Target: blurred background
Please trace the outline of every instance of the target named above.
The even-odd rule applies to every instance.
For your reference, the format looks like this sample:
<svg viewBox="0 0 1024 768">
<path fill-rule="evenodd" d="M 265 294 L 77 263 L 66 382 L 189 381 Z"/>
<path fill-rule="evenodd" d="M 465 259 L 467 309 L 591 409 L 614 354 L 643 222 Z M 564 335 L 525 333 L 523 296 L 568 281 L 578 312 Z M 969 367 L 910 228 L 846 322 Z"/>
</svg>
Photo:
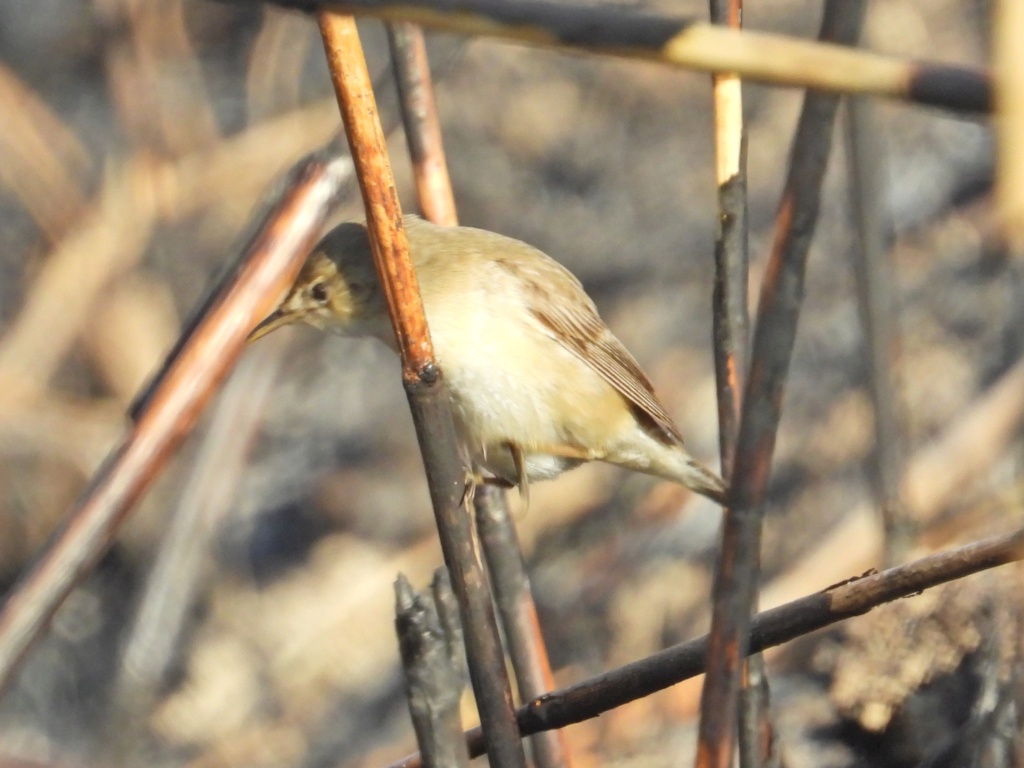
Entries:
<svg viewBox="0 0 1024 768">
<path fill-rule="evenodd" d="M 176 461 L 145 497 L 118 543 L 66 605 L 0 704 L 0 765 L 320 766 L 382 764 L 413 750 L 392 628 L 392 582 L 400 570 L 421 588 L 441 561 L 418 451 L 395 359 L 380 345 L 291 328 L 253 346 Z M 128 405 L 176 339 L 184 319 L 232 261 L 263 195 L 285 169 L 340 129 L 315 24 L 299 14 L 195 0 L 39 0 L 0 6 L 0 584 L 9 589 L 126 427 Z M 433 35 L 428 38 L 452 179 L 462 222 L 524 239 L 560 260 L 582 279 L 611 327 L 641 361 L 696 455 L 715 465 L 717 434 L 710 314 L 716 210 L 709 76 L 640 64 Z M 897 322 L 891 328 L 905 512 L 921 528 L 914 554 L 1006 530 L 1019 503 L 1023 267 L 998 244 L 992 214 L 993 143 L 988 123 L 889 102 L 868 105 Z M 943 588 L 785 647 L 768 657 L 779 736 L 788 766 L 969 765 L 959 749 L 993 747 L 1012 766 L 1017 673 L 1016 584 L 1001 570 Z M 567 684 L 705 632 L 720 510 L 680 488 L 606 467 L 586 466 L 533 490 L 530 508 L 516 516 L 557 681 Z M 841 111 L 807 281 L 807 295 L 776 454 L 764 553 L 764 606 L 800 596 L 878 565 L 883 544 L 867 467 L 876 439 L 852 269 L 857 253 L 849 191 L 846 111 Z M 576 765 L 662 766 L 692 756 L 700 681 L 692 681 L 568 730 Z M 991 11 L 988 2 L 888 0 L 869 4 L 864 45 L 903 57 L 986 65 Z M 753 306 L 767 253 L 801 93 L 746 84 Z M 747 1 L 747 27 L 813 38 L 821 4 L 803 0 Z M 378 23 L 360 24 L 386 126 L 398 123 L 384 35 Z M 406 210 L 416 209 L 401 129 L 391 131 L 392 158 Z M 705 18 L 704 1 L 679 0 L 658 9 Z M 340 218 L 361 214 L 351 193 Z"/>
</svg>

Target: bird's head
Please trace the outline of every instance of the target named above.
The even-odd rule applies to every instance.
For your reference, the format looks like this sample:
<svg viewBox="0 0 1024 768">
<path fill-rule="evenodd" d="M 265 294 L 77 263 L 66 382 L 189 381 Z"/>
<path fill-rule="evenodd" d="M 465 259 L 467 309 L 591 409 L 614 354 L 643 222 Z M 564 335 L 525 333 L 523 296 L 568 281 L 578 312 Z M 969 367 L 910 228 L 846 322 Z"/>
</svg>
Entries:
<svg viewBox="0 0 1024 768">
<path fill-rule="evenodd" d="M 372 326 L 382 319 L 386 320 L 384 305 L 373 263 L 368 235 L 364 226 L 356 222 L 338 226 L 324 237 L 306 260 L 294 285 L 277 310 L 261 322 L 250 334 L 248 340 L 254 341 L 285 325 L 303 323 L 318 328 L 344 333 L 373 332 Z"/>
</svg>

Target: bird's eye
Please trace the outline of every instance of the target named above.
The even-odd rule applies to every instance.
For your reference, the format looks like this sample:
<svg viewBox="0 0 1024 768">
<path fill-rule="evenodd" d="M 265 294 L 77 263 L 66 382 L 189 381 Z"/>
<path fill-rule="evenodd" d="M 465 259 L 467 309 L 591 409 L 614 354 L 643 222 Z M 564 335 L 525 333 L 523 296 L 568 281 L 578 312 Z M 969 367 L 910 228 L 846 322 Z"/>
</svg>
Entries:
<svg viewBox="0 0 1024 768">
<path fill-rule="evenodd" d="M 312 285 L 310 289 L 310 295 L 313 300 L 319 303 L 326 303 L 328 299 L 328 290 L 326 286 L 323 282 L 317 282 Z"/>
</svg>

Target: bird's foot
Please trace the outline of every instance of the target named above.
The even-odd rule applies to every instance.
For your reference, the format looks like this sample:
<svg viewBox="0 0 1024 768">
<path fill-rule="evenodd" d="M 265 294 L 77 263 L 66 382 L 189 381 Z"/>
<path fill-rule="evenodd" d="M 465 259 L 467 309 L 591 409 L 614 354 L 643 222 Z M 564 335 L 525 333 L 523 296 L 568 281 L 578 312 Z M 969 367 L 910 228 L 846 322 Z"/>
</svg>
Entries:
<svg viewBox="0 0 1024 768">
<path fill-rule="evenodd" d="M 459 502 L 459 506 L 472 506 L 475 497 L 476 489 L 480 479 L 467 469 L 464 479 L 462 495 Z"/>
<path fill-rule="evenodd" d="M 523 512 L 525 513 L 529 506 L 529 483 L 524 454 L 519 446 L 508 442 L 507 445 L 511 455 L 516 472 L 517 478 L 517 484 L 523 506 Z"/>
<path fill-rule="evenodd" d="M 485 476 L 479 473 L 467 469 L 465 475 L 463 492 L 459 504 L 461 506 L 467 505 L 472 506 L 474 502 L 476 491 L 479 486 L 487 485 L 507 489 L 515 487 L 515 484 L 502 478 L 493 476 Z"/>
</svg>

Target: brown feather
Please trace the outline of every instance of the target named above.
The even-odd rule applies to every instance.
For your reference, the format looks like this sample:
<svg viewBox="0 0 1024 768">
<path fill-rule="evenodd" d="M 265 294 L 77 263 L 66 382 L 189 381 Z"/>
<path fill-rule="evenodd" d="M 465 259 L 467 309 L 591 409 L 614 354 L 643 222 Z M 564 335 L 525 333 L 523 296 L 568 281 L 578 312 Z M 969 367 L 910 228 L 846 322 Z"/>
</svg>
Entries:
<svg viewBox="0 0 1024 768">
<path fill-rule="evenodd" d="M 682 443 L 681 434 L 662 405 L 657 400 L 651 383 L 635 359 L 607 327 L 599 315 L 595 306 L 576 277 L 558 263 L 548 258 L 532 260 L 528 267 L 521 261 L 498 259 L 499 265 L 519 278 L 530 294 L 529 309 L 541 324 L 549 330 L 552 338 L 596 371 L 643 415 L 647 417 L 660 435 L 670 442 Z"/>
</svg>

